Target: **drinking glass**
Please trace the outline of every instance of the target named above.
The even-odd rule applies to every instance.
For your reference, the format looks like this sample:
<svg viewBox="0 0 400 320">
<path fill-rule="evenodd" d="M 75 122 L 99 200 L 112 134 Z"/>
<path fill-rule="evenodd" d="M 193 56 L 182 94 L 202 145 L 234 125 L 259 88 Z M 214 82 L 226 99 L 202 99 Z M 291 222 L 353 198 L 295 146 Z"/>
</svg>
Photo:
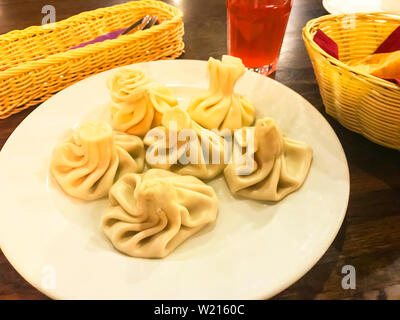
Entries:
<svg viewBox="0 0 400 320">
<path fill-rule="evenodd" d="M 226 0 L 227 11 L 228 49 L 228 54 L 241 58 L 246 67 L 265 75 L 268 75 L 276 70 L 277 63 L 289 17 L 293 2 L 293 0 Z"/>
</svg>

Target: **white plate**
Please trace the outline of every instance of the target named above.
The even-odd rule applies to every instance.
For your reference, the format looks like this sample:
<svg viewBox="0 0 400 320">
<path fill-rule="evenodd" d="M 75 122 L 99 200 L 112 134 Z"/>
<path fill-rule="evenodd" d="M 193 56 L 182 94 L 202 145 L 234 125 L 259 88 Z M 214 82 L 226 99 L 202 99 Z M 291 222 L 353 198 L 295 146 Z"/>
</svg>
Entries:
<svg viewBox="0 0 400 320">
<path fill-rule="evenodd" d="M 334 14 L 364 13 L 377 12 L 400 12 L 400 0 L 323 0 L 323 6 L 329 13 Z"/>
<path fill-rule="evenodd" d="M 229 192 L 222 177 L 211 182 L 220 200 L 219 216 L 216 223 L 188 240 L 167 258 L 160 260 L 130 258 L 116 251 L 103 234 L 98 222 L 107 200 L 86 203 L 70 198 L 62 193 L 49 176 L 49 157 L 56 142 L 78 123 L 89 118 L 104 117 L 105 111 L 104 104 L 109 98 L 105 80 L 115 71 L 111 70 L 88 78 L 58 93 L 32 112 L 11 135 L 0 154 L 0 245 L 5 255 L 18 272 L 34 286 L 52 298 L 65 299 L 93 298 L 98 299 L 206 299 L 266 298 L 275 295 L 303 276 L 321 257 L 335 238 L 346 212 L 349 194 L 349 175 L 346 159 L 341 145 L 333 130 L 317 110 L 299 95 L 276 81 L 248 71 L 238 82 L 237 91 L 248 95 L 257 107 L 257 117 L 272 116 L 286 133 L 293 137 L 307 142 L 313 147 L 315 156 L 308 178 L 300 190 L 274 205 L 248 200 L 236 200 Z M 145 63 L 134 65 L 149 73 L 153 78 L 173 88 L 183 105 L 202 88 L 207 88 L 206 61 L 177 60 Z"/>
</svg>

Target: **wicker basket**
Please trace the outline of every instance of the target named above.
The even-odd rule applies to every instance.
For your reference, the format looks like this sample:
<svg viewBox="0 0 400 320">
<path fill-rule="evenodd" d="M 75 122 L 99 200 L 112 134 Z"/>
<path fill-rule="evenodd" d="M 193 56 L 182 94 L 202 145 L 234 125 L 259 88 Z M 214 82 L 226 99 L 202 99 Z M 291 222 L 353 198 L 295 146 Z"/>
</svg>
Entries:
<svg viewBox="0 0 400 320">
<path fill-rule="evenodd" d="M 377 48 L 400 24 L 400 15 L 380 13 L 372 13 L 370 14 L 338 15 L 328 15 L 309 21 L 303 30 L 303 38 L 310 57 L 319 86 L 321 94 L 327 113 L 335 118 L 345 127 L 364 136 L 374 142 L 384 146 L 400 150 L 400 86 L 365 73 L 358 72 L 345 64 L 350 60 L 363 57 L 373 53 Z M 338 44 L 340 61 L 327 54 L 313 41 L 313 37 L 319 28 Z"/>
<path fill-rule="evenodd" d="M 120 66 L 138 62 L 162 59 L 172 59 L 178 57 L 183 51 L 183 24 L 181 11 L 160 1 L 153 0 L 131 1 L 123 4 L 82 13 L 54 24 L 52 29 L 47 26 L 35 26 L 22 30 L 16 30 L 0 36 L 0 120 L 47 99 L 55 93 L 77 81 L 99 72 Z M 149 29 L 91 45 L 73 50 L 67 50 L 72 47 L 91 40 L 99 36 L 115 30 L 127 27 L 147 14 L 157 15 L 162 23 Z"/>
</svg>

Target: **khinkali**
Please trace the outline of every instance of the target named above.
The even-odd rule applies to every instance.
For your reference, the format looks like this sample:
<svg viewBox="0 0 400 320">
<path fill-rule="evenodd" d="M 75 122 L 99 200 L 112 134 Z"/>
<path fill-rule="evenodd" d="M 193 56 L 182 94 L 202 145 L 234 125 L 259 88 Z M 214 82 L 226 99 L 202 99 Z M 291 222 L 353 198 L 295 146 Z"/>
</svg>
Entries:
<svg viewBox="0 0 400 320">
<path fill-rule="evenodd" d="M 257 121 L 254 133 L 254 154 L 246 154 L 244 155 L 252 157 L 253 171 L 247 175 L 239 175 L 238 173 L 243 165 L 234 161 L 225 168 L 224 173 L 227 183 L 232 193 L 256 200 L 267 200 L 278 201 L 301 187 L 307 176 L 310 168 L 313 156 L 312 148 L 304 142 L 297 141 L 282 135 L 274 121 L 270 118 L 265 118 Z"/>
<path fill-rule="evenodd" d="M 115 129 L 121 131 L 131 134 L 140 136 L 144 136 L 151 127 L 160 125 L 160 121 L 163 113 L 172 107 L 177 105 L 177 100 L 170 89 L 161 84 L 151 82 L 144 71 L 127 68 L 123 68 L 114 73 L 107 83 L 111 96 L 111 106 L 112 124 Z"/>
<path fill-rule="evenodd" d="M 203 128 L 194 122 L 190 117 L 187 112 L 179 107 L 175 107 L 166 111 L 162 119 L 162 126 L 157 127 L 149 131 L 143 140 L 145 145 L 150 146 L 147 150 L 146 157 L 147 162 L 151 167 L 164 169 L 185 175 L 191 175 L 203 179 L 210 179 L 221 173 L 225 166 L 224 161 L 224 141 L 222 137 L 216 133 Z"/>
<path fill-rule="evenodd" d="M 113 183 L 120 177 L 127 173 L 142 172 L 144 164 L 144 146 L 142 140 L 138 137 L 116 132 L 114 133 L 110 125 L 105 122 L 99 121 L 85 123 L 76 129 L 68 139 L 58 144 L 55 148 L 52 155 L 50 170 L 55 179 L 62 189 L 68 194 L 74 197 L 85 200 L 94 200 L 106 196 Z"/>
<path fill-rule="evenodd" d="M 149 258 L 161 258 L 166 256 L 188 238 L 216 219 L 218 210 L 218 199 L 212 187 L 208 186 L 198 179 L 192 176 L 182 176 L 162 169 L 151 169 L 143 174 L 128 174 L 117 181 L 111 189 L 109 194 L 110 206 L 102 216 L 102 228 L 116 249 L 130 256 Z"/>
<path fill-rule="evenodd" d="M 202 126 L 209 129 L 238 129 L 252 124 L 255 116 L 255 109 L 251 102 L 244 96 L 239 94 L 234 93 L 234 87 L 236 82 L 246 71 L 241 59 L 235 57 L 224 55 L 221 61 L 211 58 L 208 61 L 208 70 L 210 81 L 208 91 L 202 94 L 191 101 L 187 110 L 191 118 Z"/>
</svg>

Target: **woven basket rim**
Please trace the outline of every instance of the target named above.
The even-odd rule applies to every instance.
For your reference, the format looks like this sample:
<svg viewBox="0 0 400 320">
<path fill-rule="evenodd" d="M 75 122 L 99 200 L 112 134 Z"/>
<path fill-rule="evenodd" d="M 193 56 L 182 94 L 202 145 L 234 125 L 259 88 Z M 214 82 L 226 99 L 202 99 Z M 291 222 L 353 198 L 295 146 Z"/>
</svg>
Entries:
<svg viewBox="0 0 400 320">
<path fill-rule="evenodd" d="M 111 8 L 117 9 L 126 7 L 127 4 L 138 5 L 146 3 L 156 5 L 168 10 L 176 12 L 176 16 L 182 17 L 183 15 L 182 11 L 178 8 L 170 5 L 162 1 L 158 0 L 130 0 L 130 1 L 123 3 L 99 8 L 91 10 L 84 11 L 76 14 L 69 17 L 56 22 L 51 24 L 57 27 L 61 26 L 65 24 L 70 26 L 71 20 L 76 20 L 81 17 L 85 19 L 87 15 L 95 15 L 106 11 Z M 30 34 L 35 35 L 43 31 L 46 31 L 46 25 L 35 25 L 22 29 L 16 29 L 0 35 L 0 42 L 3 37 L 11 38 L 14 37 L 19 38 L 22 33 L 30 35 Z"/>
<path fill-rule="evenodd" d="M 367 18 L 370 16 L 376 18 L 393 20 L 397 22 L 398 20 L 400 26 L 400 13 L 382 12 L 379 13 L 366 13 L 344 14 L 338 14 L 334 15 L 328 14 L 308 21 L 302 31 L 303 40 L 310 44 L 313 50 L 315 50 L 327 59 L 330 63 L 342 68 L 358 76 L 359 80 L 370 82 L 384 87 L 393 90 L 400 91 L 400 86 L 383 79 L 374 76 L 367 73 L 358 71 L 352 67 L 337 59 L 328 54 L 313 41 L 313 35 L 316 33 L 312 33 L 312 29 L 316 28 L 322 21 L 327 21 L 336 19 L 340 19 L 349 16 L 359 18 Z"/>
<path fill-rule="evenodd" d="M 181 10 L 175 7 L 169 6 L 168 4 L 161 1 L 153 0 L 141 0 L 141 3 L 155 4 L 171 11 L 175 14 L 172 18 L 162 22 L 161 24 L 153 26 L 151 29 L 143 30 L 138 31 L 132 34 L 123 35 L 117 38 L 119 39 L 106 40 L 101 43 L 92 44 L 87 46 L 53 54 L 41 59 L 32 61 L 27 61 L 11 67 L 7 69 L 0 71 L 0 80 L 9 78 L 25 72 L 31 72 L 32 68 L 39 66 L 49 66 L 55 64 L 54 59 L 66 59 L 78 59 L 85 57 L 89 54 L 95 54 L 107 48 L 111 49 L 119 46 L 124 43 L 134 41 L 140 41 L 141 39 L 145 39 L 152 34 L 168 29 L 172 26 L 180 23 L 183 16 L 183 14 Z M 88 14 L 86 13 L 100 12 L 111 7 L 105 7 L 89 11 L 85 11 L 55 23 L 56 25 L 61 26 L 67 23 L 72 19 L 76 20 L 78 16 Z M 16 35 L 17 36 L 22 32 L 28 31 L 33 33 L 43 30 L 43 26 L 32 26 L 22 30 L 14 30 L 0 36 L 0 42 L 2 36 Z M 115 7 L 126 6 L 126 2 Z"/>
</svg>

